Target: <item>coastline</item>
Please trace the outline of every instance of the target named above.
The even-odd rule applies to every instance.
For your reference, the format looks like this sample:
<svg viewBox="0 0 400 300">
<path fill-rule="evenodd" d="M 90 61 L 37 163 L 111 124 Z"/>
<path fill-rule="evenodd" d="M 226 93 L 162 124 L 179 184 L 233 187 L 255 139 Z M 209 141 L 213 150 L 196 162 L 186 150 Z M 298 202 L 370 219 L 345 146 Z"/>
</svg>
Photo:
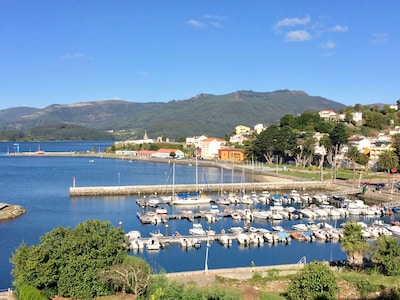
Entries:
<svg viewBox="0 0 400 300">
<path fill-rule="evenodd" d="M 26 156 L 38 157 L 36 156 L 50 157 L 55 156 L 70 157 L 107 158 L 134 161 L 140 161 L 161 163 L 168 164 L 172 163 L 190 165 L 196 163 L 201 166 L 221 168 L 231 170 L 233 169 L 245 172 L 247 175 L 251 174 L 255 183 L 277 183 L 291 185 L 295 189 L 299 186 L 302 191 L 305 187 L 305 181 L 301 178 L 275 173 L 275 169 L 255 167 L 254 166 L 238 164 L 228 161 L 184 159 L 175 159 L 118 155 L 113 153 L 91 152 L 78 152 L 74 151 L 66 152 L 57 152 L 36 151 L 30 152 L 7 153 L 6 155 L 11 157 Z M 378 192 L 368 189 L 366 193 L 357 195 L 363 200 L 370 203 L 383 205 L 388 204 L 393 206 L 400 203 L 400 193 L 393 193 L 389 191 L 382 190 Z M 351 188 L 353 183 L 342 181 L 331 182 L 323 181 L 325 182 L 314 181 L 316 186 L 322 187 L 330 192 L 341 191 Z M 122 191 L 119 188 L 119 193 Z"/>
</svg>

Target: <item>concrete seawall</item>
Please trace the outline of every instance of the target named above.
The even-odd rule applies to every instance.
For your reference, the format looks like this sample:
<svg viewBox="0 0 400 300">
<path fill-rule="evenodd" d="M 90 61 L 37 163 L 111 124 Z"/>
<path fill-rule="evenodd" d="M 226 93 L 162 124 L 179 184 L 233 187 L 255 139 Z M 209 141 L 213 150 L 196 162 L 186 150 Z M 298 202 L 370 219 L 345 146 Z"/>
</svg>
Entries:
<svg viewBox="0 0 400 300">
<path fill-rule="evenodd" d="M 81 187 L 70 187 L 69 191 L 71 197 L 84 196 L 100 196 L 123 195 L 145 195 L 154 194 L 165 195 L 172 194 L 172 188 L 176 193 L 187 192 L 192 192 L 197 190 L 203 193 L 212 192 L 216 193 L 222 189 L 227 192 L 237 192 L 242 190 L 251 191 L 260 191 L 265 190 L 272 191 L 296 189 L 300 191 L 323 190 L 333 190 L 332 185 L 324 183 L 312 181 L 304 181 L 300 182 L 296 181 L 284 182 L 261 182 L 245 183 L 223 184 L 197 184 L 199 185 L 191 184 L 175 185 L 175 187 L 163 185 L 148 185 L 126 186 L 103 186 Z"/>
</svg>

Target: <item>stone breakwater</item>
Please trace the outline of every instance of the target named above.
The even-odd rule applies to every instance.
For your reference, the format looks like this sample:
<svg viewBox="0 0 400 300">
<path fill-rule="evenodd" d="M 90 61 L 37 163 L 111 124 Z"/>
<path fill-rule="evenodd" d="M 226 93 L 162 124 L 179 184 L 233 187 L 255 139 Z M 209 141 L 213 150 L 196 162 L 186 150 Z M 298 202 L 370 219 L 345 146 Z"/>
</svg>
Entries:
<svg viewBox="0 0 400 300">
<path fill-rule="evenodd" d="M 70 196 L 94 196 L 129 195 L 136 195 L 136 196 L 153 194 L 164 195 L 171 194 L 173 188 L 175 193 L 179 193 L 192 192 L 196 190 L 204 193 L 213 192 L 217 192 L 221 190 L 239 192 L 243 189 L 247 191 L 251 191 L 274 190 L 272 191 L 297 189 L 310 191 L 311 190 L 330 190 L 330 185 L 318 182 L 311 181 L 309 182 L 301 182 L 301 183 L 293 181 L 289 182 L 285 181 L 286 182 L 263 182 L 245 183 L 223 184 L 197 184 L 183 184 L 167 187 L 164 185 L 148 185 L 126 186 L 102 186 L 80 187 L 69 187 Z"/>
<path fill-rule="evenodd" d="M 0 221 L 11 219 L 15 218 L 25 213 L 26 211 L 25 209 L 18 205 L 13 205 L 5 203 L 0 203 Z"/>
</svg>

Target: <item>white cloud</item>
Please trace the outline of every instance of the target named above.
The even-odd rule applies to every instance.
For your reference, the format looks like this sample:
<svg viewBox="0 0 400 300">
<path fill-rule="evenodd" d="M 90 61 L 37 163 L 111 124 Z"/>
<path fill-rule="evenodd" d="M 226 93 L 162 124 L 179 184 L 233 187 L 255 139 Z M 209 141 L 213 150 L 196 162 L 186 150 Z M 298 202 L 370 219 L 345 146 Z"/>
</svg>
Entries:
<svg viewBox="0 0 400 300">
<path fill-rule="evenodd" d="M 307 31 L 303 30 L 294 30 L 296 31 L 291 31 L 286 34 L 285 36 L 285 40 L 288 41 L 306 41 L 311 39 L 311 36 Z"/>
<path fill-rule="evenodd" d="M 329 40 L 327 41 L 321 45 L 322 48 L 331 49 L 335 48 L 336 46 L 336 44 L 331 40 Z"/>
<path fill-rule="evenodd" d="M 309 16 L 308 15 L 304 18 L 285 18 L 277 22 L 275 25 L 276 28 L 285 27 L 289 27 L 301 25 L 307 25 L 311 20 Z"/>
<path fill-rule="evenodd" d="M 389 42 L 389 35 L 385 33 L 374 33 L 372 39 L 372 43 L 375 44 L 383 44 Z"/>
<path fill-rule="evenodd" d="M 187 23 L 187 24 L 196 28 L 200 28 L 198 29 L 205 28 L 207 25 L 206 24 L 202 22 L 197 20 L 192 19 L 185 22 Z"/>
<path fill-rule="evenodd" d="M 209 26 L 218 28 L 222 27 L 222 23 L 225 19 L 225 17 L 217 15 L 204 15 L 201 21 L 192 19 L 186 22 L 187 24 L 199 29 L 208 27 Z"/>
<path fill-rule="evenodd" d="M 330 31 L 335 32 L 346 32 L 348 31 L 348 27 L 346 26 L 337 25 L 335 26 L 331 28 L 330 27 Z"/>
<path fill-rule="evenodd" d="M 66 60 L 92 60 L 92 58 L 81 53 L 75 53 L 71 54 L 67 54 L 62 56 L 61 59 Z"/>
</svg>

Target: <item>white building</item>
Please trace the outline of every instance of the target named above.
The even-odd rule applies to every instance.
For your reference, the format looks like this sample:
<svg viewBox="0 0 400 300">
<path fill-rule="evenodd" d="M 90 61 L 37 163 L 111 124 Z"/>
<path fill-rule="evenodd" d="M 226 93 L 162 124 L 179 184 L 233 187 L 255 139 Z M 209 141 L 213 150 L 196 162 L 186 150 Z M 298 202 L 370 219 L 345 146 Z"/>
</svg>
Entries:
<svg viewBox="0 0 400 300">
<path fill-rule="evenodd" d="M 202 135 L 201 136 L 187 137 L 186 139 L 186 143 L 187 145 L 191 145 L 195 147 L 195 148 L 199 147 L 200 142 L 208 138 L 206 137 L 208 136 Z"/>
<path fill-rule="evenodd" d="M 225 140 L 218 138 L 208 138 L 206 139 L 201 141 L 199 147 L 201 151 L 201 157 L 205 159 L 214 159 L 218 158 L 218 151 L 226 142 Z"/>
</svg>

